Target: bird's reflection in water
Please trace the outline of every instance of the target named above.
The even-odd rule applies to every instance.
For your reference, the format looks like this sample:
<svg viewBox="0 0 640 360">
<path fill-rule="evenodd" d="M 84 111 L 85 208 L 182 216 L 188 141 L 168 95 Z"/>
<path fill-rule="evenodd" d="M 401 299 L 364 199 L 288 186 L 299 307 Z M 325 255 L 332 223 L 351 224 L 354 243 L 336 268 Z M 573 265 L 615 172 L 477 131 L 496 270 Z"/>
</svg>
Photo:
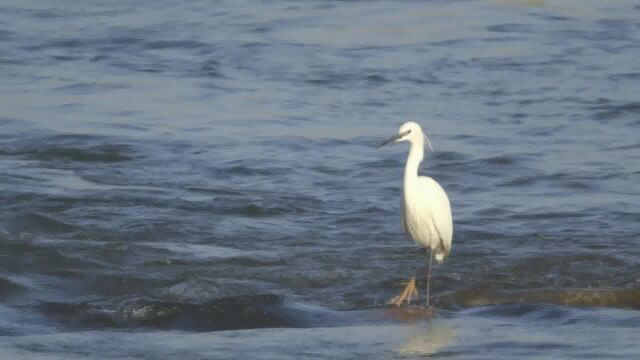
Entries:
<svg viewBox="0 0 640 360">
<path fill-rule="evenodd" d="M 394 307 L 385 310 L 385 317 L 407 324 L 409 337 L 397 350 L 400 355 L 431 355 L 439 352 L 451 344 L 455 337 L 455 332 L 444 318 L 438 318 L 437 311 L 434 307 L 414 306 L 407 306 L 403 307 Z"/>
<path fill-rule="evenodd" d="M 440 320 L 421 322 L 410 325 L 413 328 L 408 332 L 412 334 L 406 342 L 398 348 L 398 353 L 402 355 L 432 355 L 441 351 L 450 345 L 455 340 L 455 331 L 446 324 L 446 320 Z"/>
</svg>

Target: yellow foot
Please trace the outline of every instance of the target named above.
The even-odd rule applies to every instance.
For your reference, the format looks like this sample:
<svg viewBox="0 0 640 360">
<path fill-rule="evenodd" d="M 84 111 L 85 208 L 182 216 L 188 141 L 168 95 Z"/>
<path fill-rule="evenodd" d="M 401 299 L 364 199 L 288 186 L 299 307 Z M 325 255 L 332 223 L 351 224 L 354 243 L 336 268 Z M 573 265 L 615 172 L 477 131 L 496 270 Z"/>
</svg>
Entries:
<svg viewBox="0 0 640 360">
<path fill-rule="evenodd" d="M 389 301 L 388 303 L 396 306 L 400 306 L 405 300 L 409 305 L 414 295 L 417 297 L 418 296 L 418 292 L 416 287 L 415 278 L 411 278 L 407 283 L 406 287 L 400 294 Z"/>
</svg>

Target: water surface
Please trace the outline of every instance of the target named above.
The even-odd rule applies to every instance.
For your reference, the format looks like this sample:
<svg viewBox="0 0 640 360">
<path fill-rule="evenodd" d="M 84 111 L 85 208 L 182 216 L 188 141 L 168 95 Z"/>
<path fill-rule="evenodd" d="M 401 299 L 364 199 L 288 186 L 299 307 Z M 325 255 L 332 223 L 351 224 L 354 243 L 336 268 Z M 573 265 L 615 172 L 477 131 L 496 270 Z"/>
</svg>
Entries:
<svg viewBox="0 0 640 360">
<path fill-rule="evenodd" d="M 637 290 L 640 286 L 640 185 L 640 103 L 637 98 L 640 76 L 640 6 L 634 1 L 562 1 L 277 1 L 171 2 L 5 2 L 0 5 L 0 292 L 0 357 L 40 359 L 295 358 L 542 358 L 632 358 L 640 352 Z M 422 166 L 422 172 L 436 178 L 449 193 L 454 213 L 454 239 L 451 257 L 434 271 L 434 293 L 439 315 L 432 321 L 409 322 L 385 316 L 385 302 L 399 291 L 403 280 L 416 273 L 422 282 L 427 257 L 401 232 L 399 202 L 405 145 L 378 150 L 372 147 L 409 119 L 421 122 L 435 148 Z"/>
</svg>

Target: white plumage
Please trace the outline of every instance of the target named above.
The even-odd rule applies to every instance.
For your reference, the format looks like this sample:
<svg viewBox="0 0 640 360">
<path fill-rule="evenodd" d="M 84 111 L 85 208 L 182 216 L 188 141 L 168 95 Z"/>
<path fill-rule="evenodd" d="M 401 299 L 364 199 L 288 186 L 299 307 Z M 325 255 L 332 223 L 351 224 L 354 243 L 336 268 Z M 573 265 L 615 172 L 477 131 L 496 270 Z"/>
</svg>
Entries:
<svg viewBox="0 0 640 360">
<path fill-rule="evenodd" d="M 451 249 L 453 231 L 451 211 L 448 197 L 440 185 L 433 179 L 429 177 L 419 176 L 415 185 L 405 185 L 403 192 L 403 224 L 405 230 L 418 245 L 430 249 L 439 263 L 447 257 Z"/>
<path fill-rule="evenodd" d="M 441 186 L 432 178 L 418 175 L 419 166 L 424 157 L 425 142 L 431 147 L 419 124 L 412 122 L 407 122 L 402 125 L 396 135 L 382 144 L 395 143 L 407 141 L 411 144 L 405 167 L 404 174 L 402 204 L 402 223 L 405 230 L 418 245 L 428 249 L 438 262 L 442 262 L 450 253 L 453 233 L 452 215 L 448 196 Z M 405 301 L 410 302 L 413 293 L 418 293 L 415 289 L 415 279 L 411 279 L 404 292 L 392 300 L 395 305 L 399 305 Z M 429 286 L 431 270 L 431 261 L 430 259 L 427 292 L 427 305 L 429 302 Z"/>
</svg>

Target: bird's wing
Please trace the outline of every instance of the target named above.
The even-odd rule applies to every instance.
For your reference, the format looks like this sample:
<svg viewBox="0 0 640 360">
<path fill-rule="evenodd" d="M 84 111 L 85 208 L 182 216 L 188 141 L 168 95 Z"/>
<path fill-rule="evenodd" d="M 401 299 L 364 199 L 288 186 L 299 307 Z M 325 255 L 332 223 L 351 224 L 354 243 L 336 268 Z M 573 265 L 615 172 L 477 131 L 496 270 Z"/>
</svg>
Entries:
<svg viewBox="0 0 640 360">
<path fill-rule="evenodd" d="M 433 179 L 429 177 L 421 177 L 419 178 L 421 191 L 423 191 L 426 197 L 425 202 L 429 209 L 429 214 L 442 243 L 442 247 L 444 248 L 445 256 L 450 252 L 452 240 L 453 232 L 452 214 L 449 200 L 447 195 L 443 188 Z"/>
</svg>

